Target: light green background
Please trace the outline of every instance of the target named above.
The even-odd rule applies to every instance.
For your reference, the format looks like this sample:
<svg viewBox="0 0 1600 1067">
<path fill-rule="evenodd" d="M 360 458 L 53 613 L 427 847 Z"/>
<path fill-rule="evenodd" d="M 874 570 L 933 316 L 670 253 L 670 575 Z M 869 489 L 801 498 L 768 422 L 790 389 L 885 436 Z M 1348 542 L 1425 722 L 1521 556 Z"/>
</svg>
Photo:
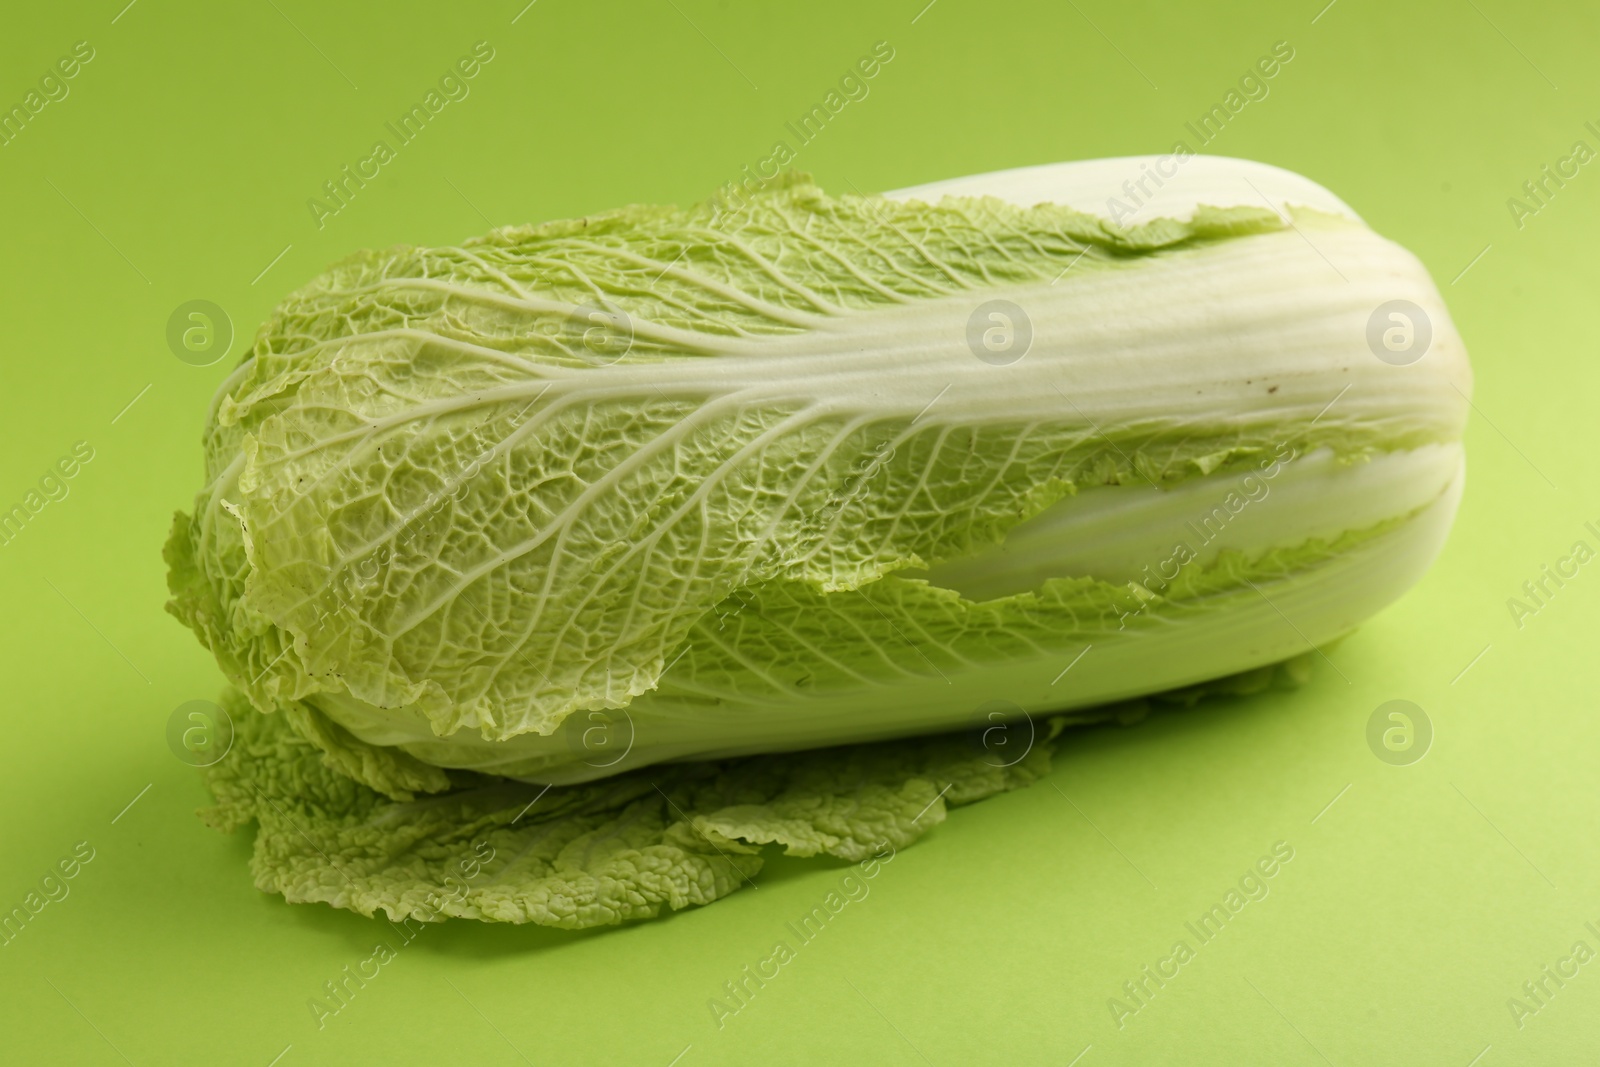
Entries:
<svg viewBox="0 0 1600 1067">
<path fill-rule="evenodd" d="M 0 1057 L 14 1063 L 299 1065 L 360 1063 L 731 1064 L 1574 1064 L 1600 1040 L 1600 962 L 1590 963 L 1519 1029 L 1505 1002 L 1600 923 L 1595 635 L 1600 616 L 1600 563 L 1591 563 L 1519 630 L 1506 601 L 1598 523 L 1595 302 L 1600 164 L 1590 163 L 1519 230 L 1505 201 L 1600 122 L 1599 16 L 1592 6 L 1476 0 L 1267 4 L 999 3 L 927 0 L 766 5 L 690 0 L 584 5 L 565 0 L 505 3 L 372 5 L 339 11 L 302 0 L 11 7 L 0 43 L 0 102 L 9 107 L 78 39 L 97 57 L 1 152 L 0 504 L 10 507 L 80 439 L 96 456 L 0 555 L 5 721 L 0 769 L 0 903 L 9 909 L 80 840 L 96 857 L 0 955 Z M 1446 294 L 1478 370 L 1466 500 L 1445 554 L 1417 588 L 1331 653 L 1309 688 L 1067 737 L 1050 781 L 962 811 L 908 851 L 720 1031 L 706 1004 L 837 882 L 835 865 L 781 860 L 734 898 L 654 922 L 583 934 L 456 922 L 425 932 L 319 1032 L 305 1003 L 389 928 L 320 906 L 292 907 L 251 888 L 247 836 L 220 837 L 192 817 L 205 792 L 162 735 L 175 706 L 219 691 L 220 674 L 189 633 L 164 614 L 163 535 L 200 482 L 199 435 L 209 397 L 276 299 L 346 253 L 370 245 L 452 242 L 484 229 L 649 201 L 693 202 L 754 162 L 879 39 L 896 58 L 795 161 L 831 188 L 870 191 L 1035 162 L 1164 151 L 1276 41 L 1289 40 L 1296 57 L 1208 150 L 1276 163 L 1318 179 L 1425 261 Z M 480 38 L 497 51 L 471 88 L 320 231 L 304 202 Z M 1105 1004 L 1277 840 L 1293 844 L 1294 861 L 1146 1007 L 1118 1030 Z M 199 369 L 176 360 L 163 338 L 173 308 L 202 297 L 228 309 L 239 335 L 227 362 Z M 1413 767 L 1382 764 L 1363 736 L 1372 709 L 1394 697 L 1417 701 L 1434 722 L 1434 748 Z"/>
</svg>

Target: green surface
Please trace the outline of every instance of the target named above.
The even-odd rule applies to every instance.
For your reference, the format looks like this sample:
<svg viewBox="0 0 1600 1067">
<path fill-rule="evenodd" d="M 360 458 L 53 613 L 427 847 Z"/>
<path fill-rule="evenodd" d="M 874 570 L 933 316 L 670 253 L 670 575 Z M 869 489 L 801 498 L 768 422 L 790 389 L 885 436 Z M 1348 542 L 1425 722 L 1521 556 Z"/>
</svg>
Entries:
<svg viewBox="0 0 1600 1067">
<path fill-rule="evenodd" d="M 5 210 L 0 505 L 18 504 L 82 441 L 93 454 L 0 553 L 7 715 L 0 904 L 18 906 L 63 859 L 76 876 L 0 952 L 0 1047 L 17 1063 L 648 1063 L 1115 1063 L 1566 1064 L 1600 1038 L 1600 965 L 1585 963 L 1559 988 L 1540 971 L 1600 942 L 1599 850 L 1593 847 L 1600 564 L 1586 564 L 1519 626 L 1506 602 L 1597 528 L 1593 256 L 1600 186 L 1587 163 L 1520 225 L 1506 201 L 1581 141 L 1600 149 L 1600 78 L 1590 56 L 1600 14 L 1506 3 L 1228 5 L 903 3 L 771 7 L 670 0 L 597 10 L 558 1 L 334 11 L 296 0 L 218 7 L 112 0 L 71 11 L 12 10 L 0 48 L 0 103 L 9 108 L 82 39 L 95 55 L 0 153 Z M 168 616 L 159 550 L 173 510 L 188 505 L 200 471 L 198 436 L 212 391 L 277 298 L 357 247 L 454 241 L 496 225 L 570 216 L 634 201 L 693 202 L 753 164 L 879 40 L 895 58 L 793 161 L 831 189 L 870 191 L 1029 163 L 1164 150 L 1281 39 L 1294 58 L 1206 149 L 1307 173 L 1424 259 L 1445 291 L 1478 370 L 1466 499 L 1452 541 L 1420 587 L 1327 655 L 1309 687 L 1066 736 L 1049 780 L 964 810 L 894 860 L 809 944 L 786 930 L 851 873 L 838 863 L 774 860 L 751 891 L 659 921 L 585 934 L 452 922 L 402 944 L 388 926 L 322 907 L 290 907 L 250 886 L 247 836 L 221 837 L 192 817 L 205 792 L 164 741 L 172 710 L 222 687 L 211 658 Z M 452 103 L 320 229 L 307 203 L 480 40 L 495 52 Z M 175 359 L 164 337 L 173 309 L 198 298 L 226 308 L 237 335 L 228 361 L 198 368 Z M 1390 699 L 1415 701 L 1433 722 L 1432 751 L 1409 767 L 1382 763 L 1366 744 L 1368 718 Z M 1186 929 L 1281 840 L 1294 854 L 1209 944 Z M 1106 1003 L 1181 940 L 1195 953 L 1120 1030 Z M 383 940 L 398 949 L 322 1028 L 306 1003 Z M 719 1027 L 707 1003 L 785 940 L 795 951 L 773 979 Z M 1539 979 L 1553 992 L 1540 1007 L 1521 987 Z M 1539 1010 L 1514 1019 L 1508 997 Z"/>
</svg>

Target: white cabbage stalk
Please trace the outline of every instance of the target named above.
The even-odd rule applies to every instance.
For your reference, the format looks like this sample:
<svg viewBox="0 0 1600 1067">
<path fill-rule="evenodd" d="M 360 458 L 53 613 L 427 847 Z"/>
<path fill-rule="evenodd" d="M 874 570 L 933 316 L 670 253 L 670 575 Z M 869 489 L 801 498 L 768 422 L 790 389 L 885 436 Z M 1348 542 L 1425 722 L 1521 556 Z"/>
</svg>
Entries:
<svg viewBox="0 0 1600 1067">
<path fill-rule="evenodd" d="M 471 768 L 536 782 L 577 782 L 647 764 L 887 739 L 1117 701 L 1272 664 L 1325 646 L 1401 595 L 1439 552 L 1460 497 L 1471 368 L 1439 294 L 1422 265 L 1315 183 L 1263 164 L 1193 156 L 1147 194 L 1130 226 L 1111 223 L 1107 203 L 1157 162 L 1123 158 L 1004 171 L 870 198 L 829 198 L 797 178 L 732 214 L 636 207 L 584 220 L 497 232 L 456 249 L 393 249 L 352 258 L 285 302 L 219 395 L 207 437 L 209 482 L 169 543 L 175 613 L 192 625 L 257 709 L 286 712 L 297 730 L 375 783 L 441 789 L 437 768 Z"/>
</svg>

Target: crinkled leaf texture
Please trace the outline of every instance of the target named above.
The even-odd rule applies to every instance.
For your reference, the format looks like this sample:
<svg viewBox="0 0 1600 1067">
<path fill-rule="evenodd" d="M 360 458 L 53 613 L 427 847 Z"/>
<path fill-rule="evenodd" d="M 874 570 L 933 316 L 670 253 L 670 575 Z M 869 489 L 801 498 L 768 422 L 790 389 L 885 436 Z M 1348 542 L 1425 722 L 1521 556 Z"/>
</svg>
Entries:
<svg viewBox="0 0 1600 1067">
<path fill-rule="evenodd" d="M 258 822 L 252 866 L 257 886 L 297 903 L 321 902 L 371 916 L 432 922 L 454 917 L 579 929 L 653 917 L 662 910 L 710 903 L 750 883 L 763 865 L 760 846 L 775 845 L 792 856 L 832 855 L 855 862 L 909 845 L 946 818 L 947 809 L 1027 786 L 1049 772 L 1056 738 L 1064 727 L 1105 720 L 1135 723 L 1148 711 L 1146 700 L 1107 706 L 1007 728 L 1027 746 L 1019 757 L 981 730 L 786 754 L 651 767 L 583 785 L 542 787 L 468 772 L 453 772 L 449 790 L 429 797 L 394 799 L 340 773 L 348 757 L 336 744 L 320 747 L 299 734 L 284 715 L 261 715 L 231 689 L 223 699 L 236 727 L 233 745 L 225 758 L 203 772 L 217 803 L 200 815 L 223 832 Z M 1212 694 L 1243 695 L 1304 680 L 1308 662 L 1303 658 L 1153 698 L 1186 706 Z"/>
<path fill-rule="evenodd" d="M 172 613 L 194 630 L 235 688 L 236 749 L 209 772 L 218 827 L 260 823 L 253 869 L 262 888 L 369 913 L 596 926 L 717 899 L 750 880 L 766 847 L 853 859 L 909 843 L 957 805 L 1020 786 L 1045 773 L 1058 729 L 1126 699 L 1257 668 L 1184 695 L 1263 684 L 1270 664 L 1343 635 L 1414 582 L 1441 544 L 1461 489 L 1461 435 L 1472 381 L 1462 344 L 1424 267 L 1350 214 L 1240 200 L 1128 228 L 1060 204 L 953 195 L 937 202 L 829 195 L 793 175 L 758 192 L 739 210 L 635 206 L 586 218 L 496 231 L 453 248 L 398 247 L 356 254 L 284 300 L 218 393 L 205 433 L 206 483 L 166 543 Z M 1427 355 L 1408 364 L 1373 358 L 1370 317 L 1387 302 L 1416 307 L 1433 326 Z M 1040 728 L 1019 760 L 949 730 L 1027 716 Z M 1032 331 L 1020 359 L 991 359 L 996 322 Z M 592 750 L 618 711 L 630 733 L 616 763 Z"/>
<path fill-rule="evenodd" d="M 792 854 L 864 859 L 878 847 L 903 847 L 945 818 L 945 805 L 968 802 L 1028 784 L 1049 768 L 1049 744 L 1043 742 L 1011 767 L 962 736 L 651 768 L 580 786 L 544 787 L 458 772 L 456 789 L 426 798 L 395 801 L 337 772 L 323 752 L 290 728 L 282 716 L 257 714 L 236 696 L 229 697 L 238 730 L 232 751 L 206 774 L 218 805 L 204 814 L 212 825 L 227 830 L 253 819 L 260 823 L 253 862 L 257 885 L 295 902 L 319 901 L 364 913 L 431 920 L 450 916 L 575 928 L 608 925 L 715 900 L 739 888 L 763 866 L 756 846 L 776 843 Z"/>
<path fill-rule="evenodd" d="M 208 483 L 168 541 L 173 609 L 213 651 L 232 682 L 262 711 L 302 700 L 376 743 L 550 737 L 574 712 L 623 708 L 656 691 L 706 616 L 742 590 L 849 597 L 887 578 L 998 546 L 1010 529 L 1090 486 L 1178 483 L 1251 468 L 1291 439 L 1302 454 L 1327 448 L 1345 462 L 1458 437 L 1464 399 L 1442 385 L 1453 355 L 1405 374 L 1348 353 L 1378 287 L 1430 285 L 1414 261 L 1354 220 L 1303 213 L 1293 225 L 1265 206 L 1209 209 L 1128 229 L 1065 207 L 954 197 L 935 204 L 828 195 L 798 176 L 761 192 L 741 214 L 639 205 L 588 218 L 500 231 L 454 248 L 395 248 L 358 254 L 285 300 L 220 393 L 207 434 Z M 975 358 L 968 332 L 993 297 L 1027 307 L 1037 339 L 1025 359 L 1001 368 Z M 1068 634 L 1040 651 L 1075 653 Z M 1340 286 L 1329 259 L 1361 281 Z"/>
</svg>

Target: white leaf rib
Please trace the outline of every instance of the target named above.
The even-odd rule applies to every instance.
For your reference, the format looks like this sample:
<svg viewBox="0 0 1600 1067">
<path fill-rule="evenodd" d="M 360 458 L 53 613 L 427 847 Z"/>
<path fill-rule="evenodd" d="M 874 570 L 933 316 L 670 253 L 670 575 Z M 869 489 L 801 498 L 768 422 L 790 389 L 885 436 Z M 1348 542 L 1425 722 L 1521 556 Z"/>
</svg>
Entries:
<svg viewBox="0 0 1600 1067">
<path fill-rule="evenodd" d="M 763 680 L 777 692 L 788 693 L 793 691 L 769 673 L 764 666 L 745 655 L 735 647 L 725 642 L 717 635 L 708 631 L 702 631 L 704 638 L 721 651 L 729 659 L 737 663 L 751 674 Z"/>
<path fill-rule="evenodd" d="M 932 267 L 943 274 L 958 286 L 958 291 L 972 289 L 971 281 L 958 273 L 948 264 L 933 254 L 919 241 L 898 224 L 891 220 L 886 223 L 887 227 L 896 233 Z"/>
<path fill-rule="evenodd" d="M 835 544 L 839 526 L 843 520 L 850 504 L 854 503 L 856 494 L 852 494 L 834 508 L 827 527 L 817 541 L 812 550 L 803 557 L 801 562 L 810 564 L 824 547 Z M 936 442 L 935 452 L 942 448 L 944 438 L 957 427 L 947 426 L 941 428 L 940 435 Z M 916 432 L 908 426 L 895 441 L 900 442 Z"/>
<path fill-rule="evenodd" d="M 799 328 L 810 328 L 816 325 L 817 316 L 798 313 L 753 296 L 748 292 L 690 268 L 678 267 L 675 262 L 666 264 L 620 249 L 613 249 L 586 242 L 576 242 L 576 247 L 587 247 L 635 264 L 645 270 L 662 268 L 656 278 L 671 277 L 703 289 L 761 316 Z M 826 304 L 819 308 L 826 314 L 842 314 L 844 309 L 830 309 Z M 719 243 L 714 235 L 709 246 L 715 249 Z"/>
<path fill-rule="evenodd" d="M 682 616 L 690 594 L 695 588 L 699 578 L 702 561 L 709 558 L 709 536 L 714 525 L 708 510 L 706 502 L 703 498 L 699 506 L 701 520 L 698 548 L 692 557 L 688 576 L 677 583 L 680 591 L 677 599 L 667 617 L 675 619 Z M 618 632 L 630 633 L 633 623 L 633 618 L 641 599 L 639 595 L 645 578 L 641 575 L 641 582 L 636 585 L 628 606 L 628 613 L 624 618 Z M 663 658 L 667 649 L 663 646 L 661 653 Z"/>
<path fill-rule="evenodd" d="M 765 615 L 756 610 L 756 617 L 763 622 L 780 630 L 787 635 L 797 644 L 814 653 L 817 658 L 830 664 L 860 684 L 872 686 L 882 684 L 851 668 L 842 661 L 829 654 L 825 647 L 815 643 L 787 624 L 777 615 Z M 793 689 L 786 688 L 785 692 L 793 692 Z"/>
<path fill-rule="evenodd" d="M 805 285 L 791 278 L 753 248 L 733 234 L 718 234 L 710 231 L 700 230 L 695 233 L 705 238 L 714 247 L 719 244 L 725 244 L 744 256 L 760 271 L 779 285 L 811 303 L 822 314 L 832 316 L 845 313 L 845 309 L 826 300 Z"/>
<path fill-rule="evenodd" d="M 361 292 L 401 289 L 415 289 L 438 292 L 464 300 L 488 304 L 519 311 L 568 318 L 582 310 L 581 305 L 563 301 L 535 298 L 527 299 L 499 295 L 481 289 L 451 284 L 428 278 L 391 279 L 341 291 L 340 297 Z M 725 350 L 706 335 L 655 324 L 630 317 L 630 323 L 635 339 L 642 336 L 676 350 L 704 355 L 717 354 Z"/>
<path fill-rule="evenodd" d="M 879 259 L 891 273 L 922 291 L 933 294 L 932 298 L 952 296 L 966 288 L 964 281 L 959 288 L 951 289 L 938 285 L 928 278 L 915 274 L 906 269 L 897 257 L 891 255 L 880 246 L 868 242 L 859 234 L 852 230 L 842 230 L 829 234 L 844 242 L 860 246 L 864 252 Z"/>
<path fill-rule="evenodd" d="M 649 573 L 649 566 L 657 544 L 695 504 L 720 485 L 724 477 L 771 441 L 778 439 L 815 418 L 813 410 L 805 409 L 789 416 L 748 442 L 721 463 L 681 505 L 657 524 L 648 537 L 630 544 L 609 569 L 590 585 L 589 590 L 568 613 L 568 617 L 550 644 L 552 652 L 560 647 L 570 626 L 623 564 L 642 551 L 646 553 L 639 565 L 641 577 Z M 670 619 L 663 643 L 680 639 L 687 626 L 678 626 L 679 619 Z M 542 614 L 544 600 L 539 606 Z"/>
<path fill-rule="evenodd" d="M 570 407 L 572 403 L 554 403 L 541 411 L 528 421 L 517 424 L 517 428 L 486 451 L 453 475 L 446 489 L 431 495 L 422 506 L 414 507 L 409 514 L 403 514 L 401 522 L 388 524 L 376 541 L 367 541 L 357 546 L 353 553 L 346 549 L 338 566 L 344 566 L 351 561 L 358 560 L 381 545 L 388 544 L 403 530 L 425 512 L 466 484 L 466 470 L 478 463 L 478 459 L 488 458 L 488 463 L 507 457 L 514 448 L 541 426 Z M 535 397 L 523 410 L 539 402 L 542 393 Z M 310 499 L 308 494 L 295 499 L 296 503 Z M 296 608 L 310 602 L 308 598 L 299 602 Z M 332 583 L 329 582 L 317 590 L 318 594 Z M 277 518 L 283 518 L 281 513 Z"/>
<path fill-rule="evenodd" d="M 873 421 L 870 416 L 858 415 L 853 418 L 840 429 L 799 477 L 794 480 L 794 485 L 756 541 L 758 549 L 772 539 L 790 510 L 798 501 L 800 494 L 845 441 L 849 439 L 857 430 Z M 810 518 L 803 516 L 801 522 L 808 522 Z"/>
<path fill-rule="evenodd" d="M 852 277 L 885 299 L 893 303 L 906 304 L 913 302 L 913 298 L 897 292 L 883 285 L 864 273 L 851 261 L 834 250 L 819 242 L 808 234 L 800 234 L 801 239 L 822 255 L 834 261 Z"/>
<path fill-rule="evenodd" d="M 648 462 L 662 448 L 693 431 L 728 407 L 740 404 L 745 399 L 736 393 L 704 405 L 687 417 L 675 423 L 632 455 L 605 473 L 554 516 L 539 536 L 502 550 L 492 558 L 464 572 L 458 588 L 464 588 L 481 577 L 534 550 L 549 540 L 553 533 L 559 536 L 570 528 L 571 520 L 622 477 Z M 438 597 L 402 622 L 400 628 L 390 635 L 397 639 L 422 620 L 434 613 L 454 592 Z M 556 562 L 553 558 L 538 611 L 540 615 L 554 573 Z"/>
<path fill-rule="evenodd" d="M 474 253 L 464 248 L 457 246 L 448 248 L 447 250 L 478 266 L 506 287 L 511 294 L 519 298 L 528 299 L 533 295 L 525 289 L 502 270 L 490 264 Z"/>
</svg>

